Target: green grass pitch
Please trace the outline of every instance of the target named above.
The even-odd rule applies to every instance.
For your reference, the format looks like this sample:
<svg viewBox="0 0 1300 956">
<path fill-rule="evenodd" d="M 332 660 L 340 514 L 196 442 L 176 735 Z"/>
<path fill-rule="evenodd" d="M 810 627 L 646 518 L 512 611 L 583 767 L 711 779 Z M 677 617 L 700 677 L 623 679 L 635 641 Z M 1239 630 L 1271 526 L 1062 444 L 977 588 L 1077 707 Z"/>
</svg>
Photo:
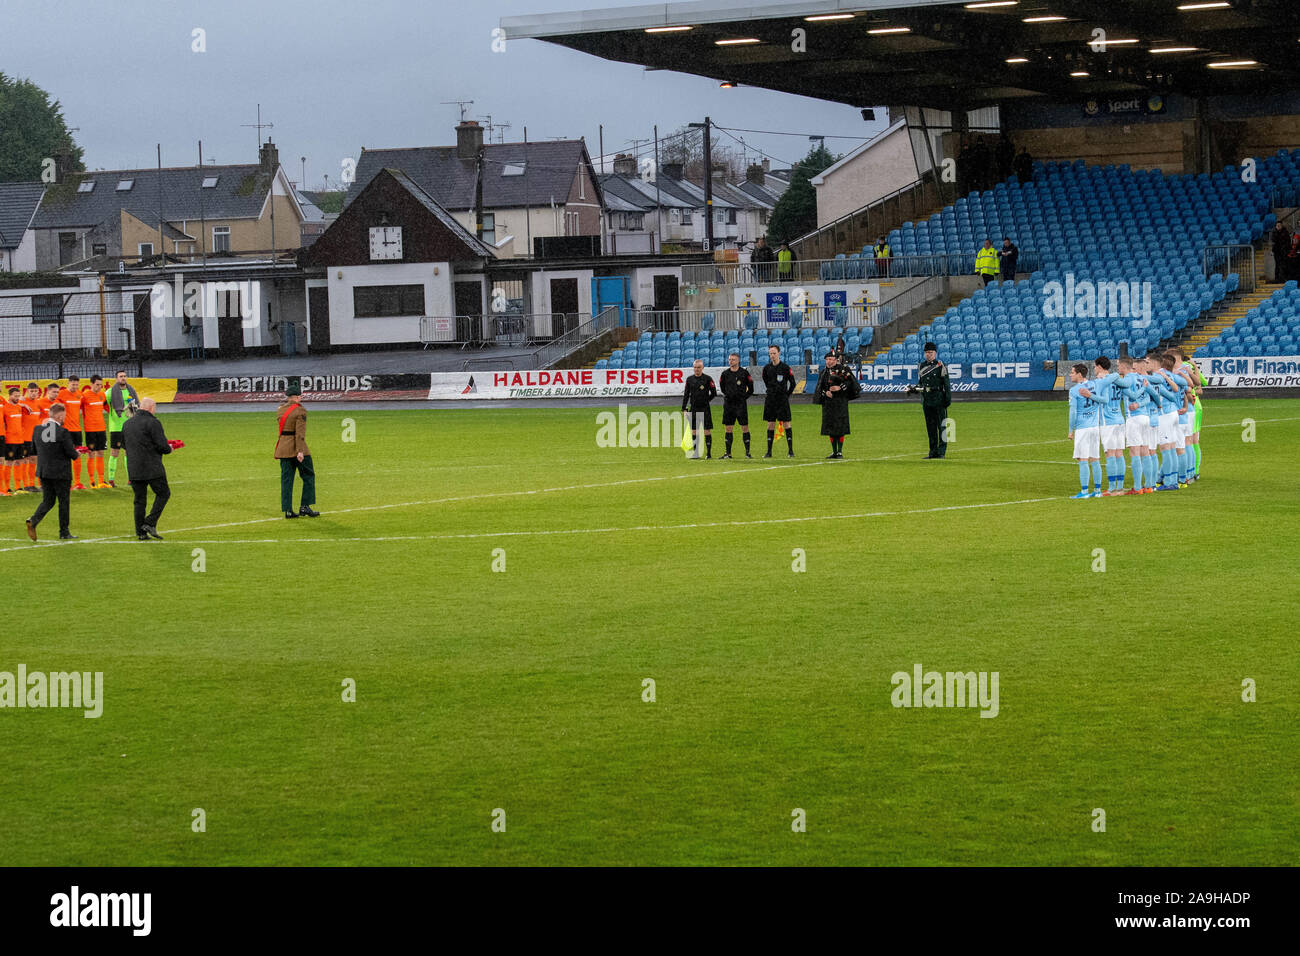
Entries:
<svg viewBox="0 0 1300 956">
<path fill-rule="evenodd" d="M 1295 646 L 1298 402 L 1283 400 L 1206 401 L 1203 480 L 1179 494 L 1079 501 L 1063 403 L 958 403 L 950 459 L 927 462 L 919 406 L 854 404 L 845 462 L 827 463 L 815 406 L 796 407 L 796 458 L 746 461 L 685 461 L 679 449 L 597 448 L 596 408 L 309 411 L 321 519 L 280 518 L 273 413 L 161 413 L 168 434 L 188 444 L 168 460 L 173 494 L 156 543 L 132 541 L 129 490 L 73 493 L 73 543 L 45 545 L 58 529 L 51 515 L 36 547 L 22 536 L 32 497 L 0 499 L 0 564 L 9 611 L 0 669 L 103 671 L 105 706 L 98 720 L 70 710 L 0 710 L 0 865 L 465 864 L 1294 865 L 1300 857 L 1300 657 Z M 891 674 L 924 669 L 1000 673 L 999 710 L 893 708 Z M 193 809 L 206 811 L 206 833 L 191 830 Z M 792 831 L 794 809 L 806 811 L 806 833 Z M 1106 832 L 1093 832 L 1094 808 L 1106 811 Z M 356 702 L 342 701 L 344 679 L 356 681 Z M 1243 702 L 1243 680 L 1256 682 L 1257 701 Z M 794 548 L 806 553 L 806 572 L 793 572 Z M 655 702 L 643 702 L 643 679 L 655 680 Z M 505 572 L 491 570 L 496 548 L 505 549 Z M 1254 442 L 1242 440 L 1245 418 L 1257 422 Z"/>
</svg>

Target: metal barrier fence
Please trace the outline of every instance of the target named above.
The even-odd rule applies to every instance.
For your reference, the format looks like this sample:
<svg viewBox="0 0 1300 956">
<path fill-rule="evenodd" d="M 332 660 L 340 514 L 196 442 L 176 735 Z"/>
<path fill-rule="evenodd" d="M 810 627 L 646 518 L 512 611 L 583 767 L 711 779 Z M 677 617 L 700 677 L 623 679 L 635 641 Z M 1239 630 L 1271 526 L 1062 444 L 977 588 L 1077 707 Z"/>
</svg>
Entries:
<svg viewBox="0 0 1300 956">
<path fill-rule="evenodd" d="M 547 368 L 588 344 L 597 337 L 620 326 L 620 309 L 611 305 L 590 321 L 557 336 L 545 345 L 531 353 L 529 369 Z"/>
<path fill-rule="evenodd" d="M 797 260 L 785 263 L 717 263 L 689 264 L 681 266 L 683 285 L 704 286 L 815 283 L 835 281 L 875 280 L 967 275 L 975 273 L 976 252 L 971 253 L 898 256 L 878 260 L 865 256 L 845 256 L 832 259 Z M 1042 257 L 1035 250 L 1020 250 L 1016 274 L 1028 274 L 1042 267 Z"/>
<path fill-rule="evenodd" d="M 840 249 L 857 248 L 876 241 L 907 221 L 919 221 L 951 201 L 940 190 L 933 177 L 916 182 L 849 213 L 830 223 L 792 241 L 791 248 L 802 257 L 811 259 L 830 256 Z"/>
<path fill-rule="evenodd" d="M 893 308 L 882 309 L 880 305 L 859 306 L 855 305 L 828 308 L 810 303 L 806 309 L 770 309 L 757 307 L 737 309 L 653 311 L 644 309 L 640 314 L 648 331 L 718 331 L 823 327 L 872 326 L 892 321 Z"/>
<path fill-rule="evenodd" d="M 1216 274 L 1226 276 L 1235 272 L 1240 276 L 1238 291 L 1243 293 L 1256 291 L 1257 281 L 1254 246 L 1245 244 L 1208 245 L 1203 252 L 1203 272 L 1206 278 Z"/>
<path fill-rule="evenodd" d="M 496 314 L 442 316 L 422 316 L 420 322 L 420 342 L 426 348 L 433 345 L 458 346 L 462 349 L 486 347 L 492 345 L 521 348 L 552 339 L 578 327 L 581 323 L 578 314 L 544 313 L 504 313 Z"/>
</svg>

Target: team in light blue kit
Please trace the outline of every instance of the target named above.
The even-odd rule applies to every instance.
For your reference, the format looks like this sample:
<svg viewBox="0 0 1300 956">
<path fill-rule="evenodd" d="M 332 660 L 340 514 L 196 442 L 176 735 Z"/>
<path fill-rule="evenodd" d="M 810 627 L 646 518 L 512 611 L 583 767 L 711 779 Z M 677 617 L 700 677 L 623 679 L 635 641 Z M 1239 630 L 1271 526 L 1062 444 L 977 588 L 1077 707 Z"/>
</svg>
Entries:
<svg viewBox="0 0 1300 956">
<path fill-rule="evenodd" d="M 1092 379 L 1085 364 L 1075 364 L 1070 371 L 1069 410 L 1069 436 L 1074 442 L 1074 457 L 1079 464 L 1080 490 L 1073 498 L 1094 498 L 1178 490 L 1199 479 L 1199 408 L 1200 374 L 1180 350 L 1172 350 L 1140 359 L 1120 358 L 1113 371 L 1111 361 L 1103 356 L 1095 359 Z M 1128 472 L 1134 476 L 1130 488 L 1125 490 L 1125 448 L 1130 456 Z M 1107 486 L 1103 491 L 1101 458 L 1105 457 Z"/>
</svg>

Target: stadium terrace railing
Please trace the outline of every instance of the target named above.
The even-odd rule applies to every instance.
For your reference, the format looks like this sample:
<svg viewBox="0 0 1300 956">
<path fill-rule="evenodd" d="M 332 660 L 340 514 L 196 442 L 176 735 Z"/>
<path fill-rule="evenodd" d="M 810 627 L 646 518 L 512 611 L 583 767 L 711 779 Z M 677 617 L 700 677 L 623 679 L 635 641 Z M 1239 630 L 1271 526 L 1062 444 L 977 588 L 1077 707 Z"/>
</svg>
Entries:
<svg viewBox="0 0 1300 956">
<path fill-rule="evenodd" d="M 680 331 L 684 332 L 733 331 L 767 329 L 857 327 L 880 325 L 892 320 L 891 309 L 882 310 L 879 305 L 827 307 L 811 303 L 804 309 L 772 309 L 757 307 L 737 309 L 646 311 L 640 312 L 646 331 L 663 332 Z"/>
<path fill-rule="evenodd" d="M 1254 246 L 1247 244 L 1208 245 L 1203 252 L 1203 271 L 1206 278 L 1217 274 L 1225 277 L 1234 272 L 1240 276 L 1238 291 L 1245 293 L 1254 292 L 1257 287 L 1257 279 Z"/>
<path fill-rule="evenodd" d="M 433 345 L 458 346 L 462 349 L 496 346 L 521 348 L 557 337 L 580 324 L 577 316 L 558 313 L 505 313 L 498 314 L 439 316 L 422 316 L 420 324 L 420 342 L 426 348 Z"/>
<path fill-rule="evenodd" d="M 683 285 L 698 287 L 774 284 L 813 283 L 968 275 L 975 272 L 976 253 L 894 256 L 884 260 L 849 256 L 832 259 L 797 260 L 786 263 L 717 263 L 689 264 L 681 266 Z M 1021 250 L 1018 261 L 1018 274 L 1027 274 L 1041 268 L 1041 256 L 1034 250 Z"/>
<path fill-rule="evenodd" d="M 943 207 L 946 201 L 933 178 L 917 181 L 838 218 L 832 222 L 792 241 L 791 248 L 798 254 L 810 259 L 832 255 L 837 251 L 845 249 L 859 249 L 874 242 L 905 222 L 918 220 Z"/>
<path fill-rule="evenodd" d="M 590 321 L 576 327 L 556 337 L 530 354 L 527 369 L 537 369 L 548 368 L 592 342 L 595 338 L 620 327 L 621 311 L 616 305 L 605 309 Z"/>
</svg>

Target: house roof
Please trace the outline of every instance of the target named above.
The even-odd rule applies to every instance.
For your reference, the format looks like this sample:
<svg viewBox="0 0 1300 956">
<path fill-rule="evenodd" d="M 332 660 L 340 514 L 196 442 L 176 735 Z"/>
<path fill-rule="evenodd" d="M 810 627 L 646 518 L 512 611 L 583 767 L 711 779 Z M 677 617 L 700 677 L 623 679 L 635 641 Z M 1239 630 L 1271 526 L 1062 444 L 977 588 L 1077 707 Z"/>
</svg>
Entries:
<svg viewBox="0 0 1300 956">
<path fill-rule="evenodd" d="M 16 182 L 12 183 L 0 183 L 0 248 L 16 249 L 30 225 L 38 207 L 45 189 L 45 184 L 38 182 L 29 183 Z"/>
<path fill-rule="evenodd" d="M 262 212 L 272 178 L 256 164 L 241 165 L 98 171 L 73 174 L 64 183 L 48 187 L 32 228 L 94 227 L 115 216 L 124 209 L 140 219 L 152 218 L 156 224 L 159 213 L 161 188 L 161 214 L 168 221 L 239 218 L 258 218 Z M 91 192 L 79 192 L 79 184 L 88 181 L 95 183 Z M 133 180 L 130 190 L 118 190 L 118 184 L 126 180 Z M 202 182 L 216 176 L 216 185 L 204 190 Z"/>
<path fill-rule="evenodd" d="M 496 256 L 495 251 L 458 222 L 451 214 L 423 189 L 403 170 L 390 168 L 385 170 L 402 186 L 426 209 L 455 235 L 461 241 L 479 256 L 490 259 Z"/>
<path fill-rule="evenodd" d="M 780 197 L 775 191 L 762 184 L 749 181 L 745 181 L 735 184 L 734 188 L 752 197 L 760 203 L 773 208 Z"/>
<path fill-rule="evenodd" d="M 530 143 L 484 144 L 483 204 L 488 209 L 547 205 L 551 202 L 564 203 L 569 197 L 579 165 L 586 164 L 591 180 L 596 180 L 583 140 L 562 140 Z M 354 181 L 349 188 L 344 205 L 350 204 L 380 168 L 402 169 L 427 193 L 447 210 L 469 210 L 475 206 L 475 160 L 459 158 L 456 146 L 363 149 L 357 164 Z"/>
<path fill-rule="evenodd" d="M 823 184 L 825 177 L 833 174 L 857 157 L 861 155 L 886 138 L 906 126 L 906 119 L 902 118 L 856 148 L 812 178 L 811 182 L 814 186 Z"/>
</svg>

